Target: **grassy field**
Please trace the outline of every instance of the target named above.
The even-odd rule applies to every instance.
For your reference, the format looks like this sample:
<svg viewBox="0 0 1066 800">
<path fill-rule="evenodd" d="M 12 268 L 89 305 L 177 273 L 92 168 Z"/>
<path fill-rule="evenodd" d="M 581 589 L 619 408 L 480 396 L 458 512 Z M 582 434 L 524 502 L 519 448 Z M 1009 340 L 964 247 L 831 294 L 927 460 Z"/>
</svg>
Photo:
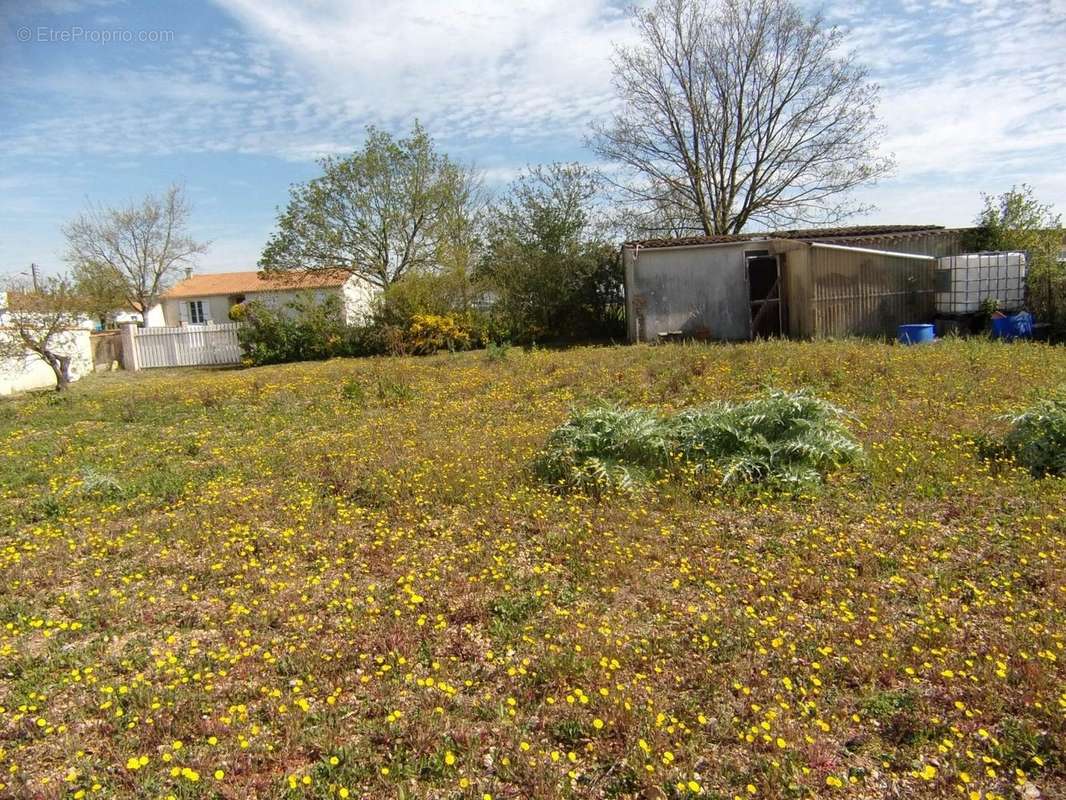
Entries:
<svg viewBox="0 0 1066 800">
<path fill-rule="evenodd" d="M 965 341 L 918 348 L 851 342 L 609 348 L 343 361 L 222 372 L 192 371 L 89 378 L 63 396 L 37 396 L 0 404 L 0 797 L 238 798 L 861 797 L 1066 797 L 1066 483 L 979 458 L 974 439 L 1000 424 L 995 417 L 1066 381 L 1066 350 Z M 708 483 L 664 483 L 639 497 L 596 500 L 550 493 L 532 479 L 530 465 L 549 432 L 574 408 L 598 399 L 670 410 L 709 400 L 749 398 L 763 387 L 808 387 L 852 412 L 867 462 L 834 475 L 820 494 L 798 497 L 720 490 Z"/>
</svg>

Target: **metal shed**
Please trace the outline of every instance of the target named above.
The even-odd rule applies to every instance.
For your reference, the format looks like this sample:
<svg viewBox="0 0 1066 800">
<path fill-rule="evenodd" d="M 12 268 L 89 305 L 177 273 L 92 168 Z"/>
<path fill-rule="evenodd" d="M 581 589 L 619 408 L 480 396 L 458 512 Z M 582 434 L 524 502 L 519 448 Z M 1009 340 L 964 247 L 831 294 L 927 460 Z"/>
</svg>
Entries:
<svg viewBox="0 0 1066 800">
<path fill-rule="evenodd" d="M 768 234 L 627 243 L 623 249 L 626 284 L 627 317 L 630 341 L 651 341 L 674 335 L 723 340 L 739 340 L 779 335 L 807 338 L 851 335 L 892 336 L 898 324 L 931 319 L 935 311 L 935 258 L 959 253 L 963 231 L 927 226 L 882 226 L 876 227 L 773 232 Z"/>
</svg>

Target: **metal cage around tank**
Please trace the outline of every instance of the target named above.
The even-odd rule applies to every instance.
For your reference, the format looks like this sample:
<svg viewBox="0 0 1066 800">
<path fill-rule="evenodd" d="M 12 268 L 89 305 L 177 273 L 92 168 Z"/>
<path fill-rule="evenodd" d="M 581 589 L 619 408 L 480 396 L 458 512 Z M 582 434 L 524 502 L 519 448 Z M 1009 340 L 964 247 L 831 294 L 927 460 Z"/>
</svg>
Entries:
<svg viewBox="0 0 1066 800">
<path fill-rule="evenodd" d="M 1009 312 L 1023 308 L 1026 302 L 1027 258 L 1024 252 L 982 252 L 939 258 L 935 275 L 936 292 L 935 297 L 936 313 L 946 315 L 970 315 L 989 308 Z"/>
</svg>

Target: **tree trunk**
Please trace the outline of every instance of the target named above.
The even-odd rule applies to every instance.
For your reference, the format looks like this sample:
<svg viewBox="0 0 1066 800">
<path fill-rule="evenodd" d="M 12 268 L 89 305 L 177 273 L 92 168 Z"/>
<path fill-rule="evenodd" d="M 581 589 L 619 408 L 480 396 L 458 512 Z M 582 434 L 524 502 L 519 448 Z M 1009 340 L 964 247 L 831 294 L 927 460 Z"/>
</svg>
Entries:
<svg viewBox="0 0 1066 800">
<path fill-rule="evenodd" d="M 59 392 L 65 391 L 69 386 L 71 382 L 69 370 L 70 368 L 71 357 L 63 355 L 48 356 L 45 360 L 53 371 L 56 377 L 56 391 Z"/>
</svg>

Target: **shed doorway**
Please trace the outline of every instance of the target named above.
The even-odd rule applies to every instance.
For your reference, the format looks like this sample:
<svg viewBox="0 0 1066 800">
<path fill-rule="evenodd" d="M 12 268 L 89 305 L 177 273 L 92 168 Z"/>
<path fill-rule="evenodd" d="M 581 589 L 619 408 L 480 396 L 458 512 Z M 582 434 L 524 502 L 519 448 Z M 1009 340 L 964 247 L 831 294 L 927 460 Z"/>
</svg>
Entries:
<svg viewBox="0 0 1066 800">
<path fill-rule="evenodd" d="M 747 279 L 749 291 L 751 330 L 751 339 L 783 336 L 784 324 L 780 266 L 778 257 L 765 251 L 746 252 Z"/>
</svg>

